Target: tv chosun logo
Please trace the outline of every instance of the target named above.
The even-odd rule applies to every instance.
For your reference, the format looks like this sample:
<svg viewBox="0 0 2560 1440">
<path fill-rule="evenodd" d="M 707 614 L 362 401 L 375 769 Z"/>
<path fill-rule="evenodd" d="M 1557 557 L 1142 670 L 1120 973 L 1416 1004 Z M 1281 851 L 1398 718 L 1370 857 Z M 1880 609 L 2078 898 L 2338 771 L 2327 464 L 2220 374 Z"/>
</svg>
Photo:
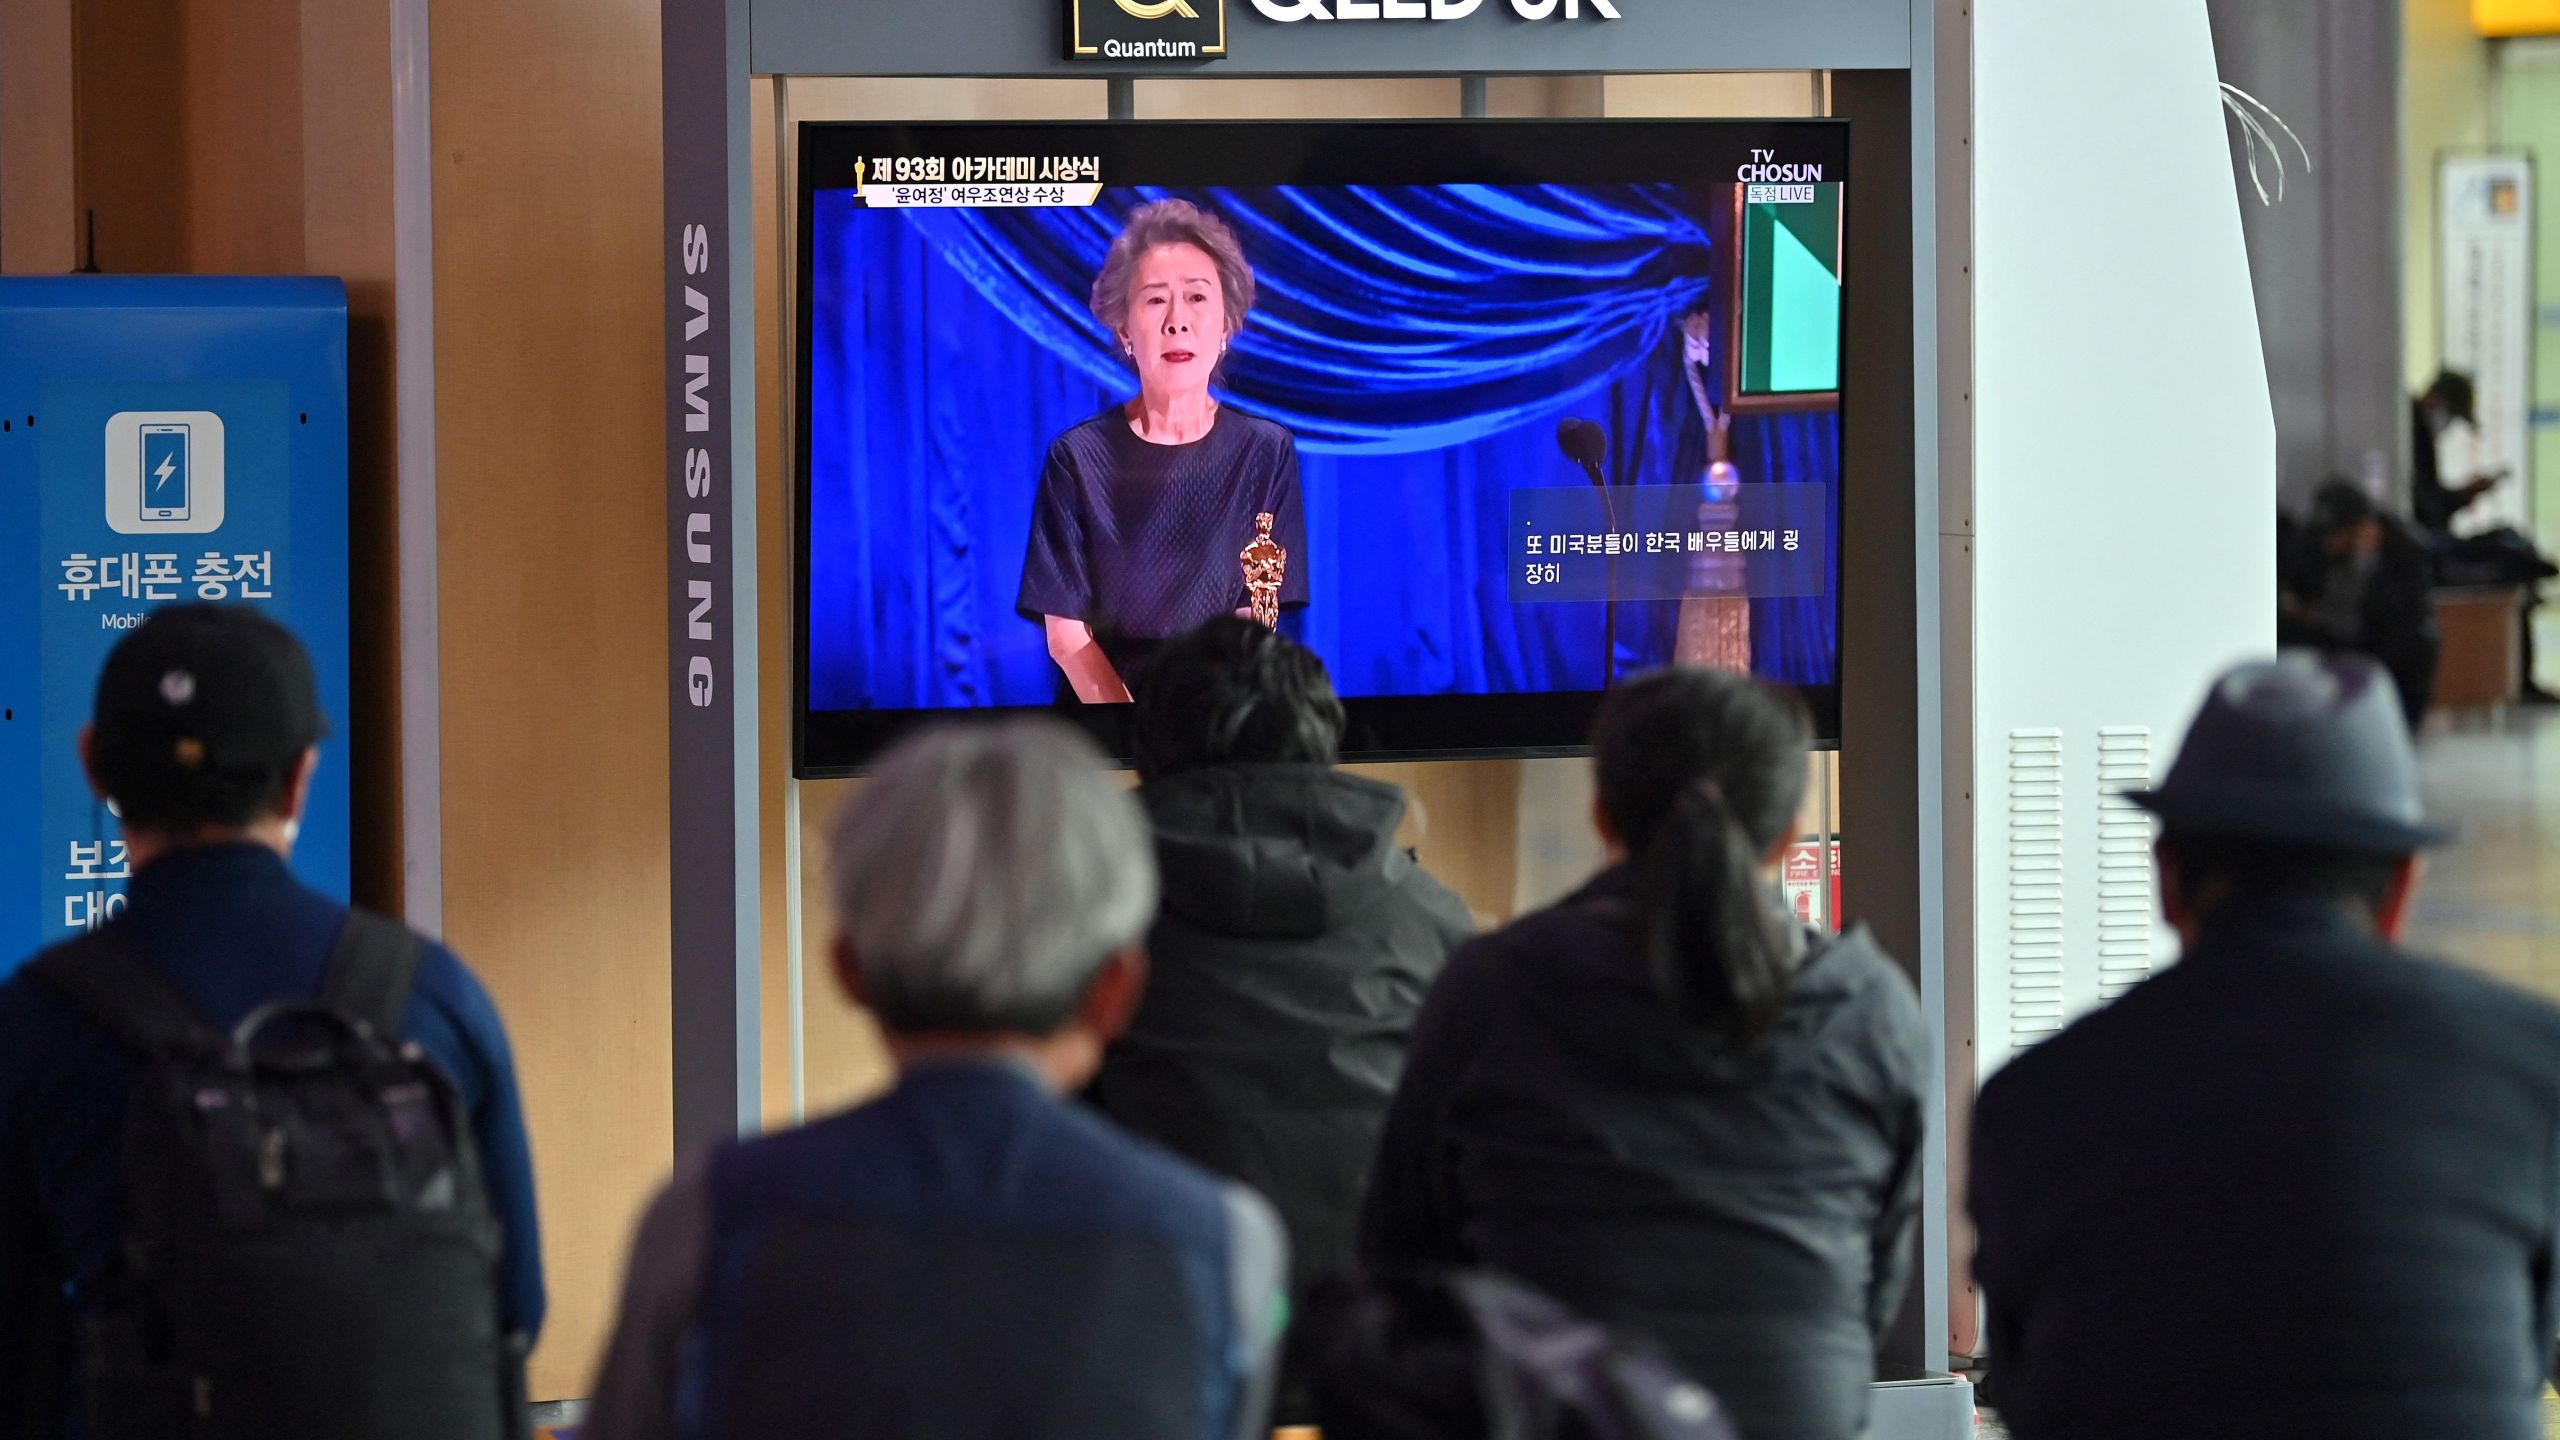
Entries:
<svg viewBox="0 0 2560 1440">
<path fill-rule="evenodd" d="M 1212 60 L 1226 56 L 1225 0 L 1070 0 L 1069 58 L 1088 60 Z"/>
<path fill-rule="evenodd" d="M 104 510 L 111 529 L 120 534 L 206 534 L 220 529 L 225 517 L 224 425 L 219 415 L 210 411 L 122 411 L 109 416 L 104 433 Z"/>
</svg>

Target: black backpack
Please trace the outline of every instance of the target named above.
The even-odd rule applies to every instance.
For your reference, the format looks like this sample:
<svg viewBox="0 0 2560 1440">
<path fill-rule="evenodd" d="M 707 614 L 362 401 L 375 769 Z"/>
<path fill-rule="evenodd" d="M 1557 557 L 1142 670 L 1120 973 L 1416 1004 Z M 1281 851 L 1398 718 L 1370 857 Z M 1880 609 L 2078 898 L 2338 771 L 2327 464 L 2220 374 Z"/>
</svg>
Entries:
<svg viewBox="0 0 2560 1440">
<path fill-rule="evenodd" d="M 1294 1362 L 1308 1376 L 1325 1440 L 1739 1440 L 1739 1433 L 1714 1396 L 1650 1343 L 1611 1331 L 1518 1280 L 1486 1270 L 1454 1270 L 1366 1278 L 1338 1277 L 1318 1284 L 1289 1336 Z"/>
<path fill-rule="evenodd" d="M 123 926 L 113 923 L 40 956 L 33 972 L 83 1007 L 144 1062 L 127 1106 L 120 1163 L 127 1212 L 119 1266 L 78 1314 L 78 1384 L 94 1440 L 514 1440 L 529 1435 L 520 1343 L 501 1332 L 500 1239 L 461 1102 L 446 1075 L 399 1031 L 423 948 L 406 926 L 356 911 L 334 947 L 318 997 L 267 1004 L 224 1037 L 201 1021 L 178 991 L 135 952 Z"/>
</svg>

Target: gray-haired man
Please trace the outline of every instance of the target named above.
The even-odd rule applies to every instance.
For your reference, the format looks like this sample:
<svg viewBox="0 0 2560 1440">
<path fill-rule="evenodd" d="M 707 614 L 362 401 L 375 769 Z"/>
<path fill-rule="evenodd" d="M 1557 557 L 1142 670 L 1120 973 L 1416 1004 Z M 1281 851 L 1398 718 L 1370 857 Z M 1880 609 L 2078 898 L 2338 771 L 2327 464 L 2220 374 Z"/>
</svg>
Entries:
<svg viewBox="0 0 2560 1440">
<path fill-rule="evenodd" d="M 1082 1085 L 1137 1003 L 1158 887 L 1144 818 L 1088 741 L 1051 721 L 930 729 L 892 750 L 836 824 L 832 857 L 838 979 L 880 1019 L 901 1078 L 885 1097 L 797 1130 L 728 1146 L 672 1182 L 644 1221 L 588 1435 L 598 1440 L 693 1436 L 1090 1436 L 1206 1440 L 1249 1434 L 1260 1425 L 1285 1257 L 1277 1221 L 1263 1203 L 1059 1098 Z"/>
</svg>

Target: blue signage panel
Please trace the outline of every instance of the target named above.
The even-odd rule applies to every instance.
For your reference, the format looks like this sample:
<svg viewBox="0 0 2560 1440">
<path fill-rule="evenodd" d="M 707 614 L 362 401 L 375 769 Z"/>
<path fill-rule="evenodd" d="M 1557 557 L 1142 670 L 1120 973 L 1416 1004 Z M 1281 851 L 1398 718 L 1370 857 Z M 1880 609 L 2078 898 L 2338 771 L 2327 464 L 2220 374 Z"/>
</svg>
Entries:
<svg viewBox="0 0 2560 1440">
<path fill-rule="evenodd" d="M 342 737 L 348 711 L 346 321 L 344 289 L 336 279 L 164 277 L 0 278 L 0 971 L 120 909 L 129 874 L 115 820 L 88 789 L 75 751 L 101 665 L 116 640 L 158 606 L 204 600 L 256 605 L 292 629 L 312 653 L 324 709 Z M 348 766 L 343 751 L 325 753 L 292 863 L 305 880 L 343 899 L 350 883 Z"/>
</svg>

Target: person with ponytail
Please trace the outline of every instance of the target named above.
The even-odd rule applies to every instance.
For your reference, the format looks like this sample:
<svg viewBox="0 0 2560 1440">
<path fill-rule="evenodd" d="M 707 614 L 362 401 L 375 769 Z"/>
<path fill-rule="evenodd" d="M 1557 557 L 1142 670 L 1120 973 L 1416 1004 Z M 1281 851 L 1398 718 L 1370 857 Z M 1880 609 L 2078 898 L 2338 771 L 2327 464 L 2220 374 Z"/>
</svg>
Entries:
<svg viewBox="0 0 2560 1440">
<path fill-rule="evenodd" d="M 1670 668 L 1629 680 L 1606 697 L 1595 728 L 1596 824 L 1610 863 L 1579 892 L 1459 949 L 1426 998 L 1361 1216 L 1361 1255 L 1374 1271 L 1484 1267 L 1509 1273 L 1604 1323 L 1656 1341 L 1722 1401 L 1748 1440 L 1850 1440 L 1864 1433 L 1877 1338 L 1897 1313 L 1915 1245 L 1926 1045 L 1912 984 L 1861 928 L 1830 937 L 1793 922 L 1780 899 L 1776 873 L 1804 800 L 1809 725 L 1791 697 L 1740 674 Z"/>
</svg>

